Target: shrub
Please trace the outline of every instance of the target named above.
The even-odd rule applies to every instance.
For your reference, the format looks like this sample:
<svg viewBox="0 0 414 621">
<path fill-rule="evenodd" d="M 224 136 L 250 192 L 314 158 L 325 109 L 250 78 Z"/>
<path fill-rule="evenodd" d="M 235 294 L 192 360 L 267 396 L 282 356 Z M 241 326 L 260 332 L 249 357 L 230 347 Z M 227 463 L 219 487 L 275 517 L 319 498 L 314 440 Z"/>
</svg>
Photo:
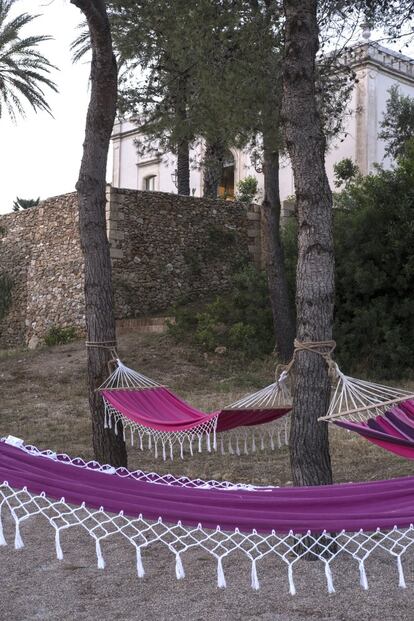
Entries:
<svg viewBox="0 0 414 621">
<path fill-rule="evenodd" d="M 337 358 L 347 371 L 360 371 L 388 378 L 407 375 L 414 367 L 412 354 L 414 347 L 414 289 L 414 144 L 407 156 L 400 160 L 398 167 L 393 171 L 378 170 L 377 174 L 356 178 L 348 183 L 345 189 L 336 196 L 334 215 L 334 231 L 336 270 L 336 292 L 334 326 L 334 337 L 337 342 Z M 284 234 L 286 259 L 290 289 L 293 296 L 295 285 L 295 268 L 297 255 L 296 234 L 297 224 L 293 219 Z"/>
<path fill-rule="evenodd" d="M 66 344 L 71 342 L 77 338 L 77 332 L 75 327 L 66 327 L 52 326 L 44 337 L 44 341 L 47 346 L 61 345 Z"/>
<path fill-rule="evenodd" d="M 249 204 L 253 202 L 258 192 L 258 182 L 257 177 L 249 176 L 244 179 L 240 181 L 237 186 L 237 192 L 236 199 L 241 202 L 247 203 Z"/>
<path fill-rule="evenodd" d="M 217 347 L 222 346 L 250 357 L 259 356 L 271 352 L 274 344 L 272 316 L 269 303 L 267 286 L 265 276 L 251 265 L 244 267 L 234 275 L 232 291 L 225 295 L 220 296 L 197 312 L 194 308 L 188 307 L 175 310 L 175 324 L 169 326 L 170 333 L 178 340 L 183 338 L 188 339 L 200 345 L 207 351 L 214 351 Z"/>
</svg>

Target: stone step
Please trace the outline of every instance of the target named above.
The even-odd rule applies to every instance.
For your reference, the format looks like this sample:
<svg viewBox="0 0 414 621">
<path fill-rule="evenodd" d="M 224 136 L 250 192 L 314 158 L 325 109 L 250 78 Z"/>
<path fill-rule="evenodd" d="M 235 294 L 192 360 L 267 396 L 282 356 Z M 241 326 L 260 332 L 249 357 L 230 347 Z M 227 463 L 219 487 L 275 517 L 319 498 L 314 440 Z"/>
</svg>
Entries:
<svg viewBox="0 0 414 621">
<path fill-rule="evenodd" d="M 146 333 L 165 333 L 167 330 L 167 322 L 174 322 L 174 317 L 142 317 L 140 318 L 134 318 L 117 320 L 116 325 L 118 334 L 124 334 L 129 332 Z"/>
</svg>

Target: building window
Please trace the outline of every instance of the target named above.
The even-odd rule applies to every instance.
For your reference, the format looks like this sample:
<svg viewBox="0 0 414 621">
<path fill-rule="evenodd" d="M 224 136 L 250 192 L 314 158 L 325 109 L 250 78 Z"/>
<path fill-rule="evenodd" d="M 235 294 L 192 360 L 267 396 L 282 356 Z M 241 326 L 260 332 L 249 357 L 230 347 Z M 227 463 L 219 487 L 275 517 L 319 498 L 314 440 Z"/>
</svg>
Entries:
<svg viewBox="0 0 414 621">
<path fill-rule="evenodd" d="M 222 172 L 218 190 L 218 196 L 222 198 L 229 199 L 234 199 L 234 195 L 235 173 L 235 162 L 233 154 L 229 151 L 227 151 L 224 158 L 222 168 Z"/>
<path fill-rule="evenodd" d="M 143 186 L 144 191 L 155 191 L 155 185 L 156 175 L 150 175 L 144 178 Z"/>
</svg>

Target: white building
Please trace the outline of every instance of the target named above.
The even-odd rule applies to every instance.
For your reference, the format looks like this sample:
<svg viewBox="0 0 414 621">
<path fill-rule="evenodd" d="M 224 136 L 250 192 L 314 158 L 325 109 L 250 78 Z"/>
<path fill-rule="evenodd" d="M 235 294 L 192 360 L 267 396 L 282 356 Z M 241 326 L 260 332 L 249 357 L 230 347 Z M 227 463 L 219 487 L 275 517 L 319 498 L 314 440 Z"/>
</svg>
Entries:
<svg viewBox="0 0 414 621">
<path fill-rule="evenodd" d="M 380 126 L 389 96 L 388 91 L 392 85 L 398 85 L 402 94 L 414 96 L 414 60 L 374 43 L 366 42 L 354 47 L 350 55 L 350 63 L 357 76 L 349 107 L 351 113 L 345 120 L 345 137 L 332 144 L 326 158 L 326 168 L 331 185 L 333 181 L 333 167 L 336 162 L 344 158 L 349 158 L 356 163 L 363 175 L 373 171 L 375 162 L 389 167 L 392 163 L 384 158 L 385 145 L 378 137 Z M 176 159 L 172 154 L 139 156 L 135 143 L 139 135 L 139 128 L 129 121 L 117 121 L 112 136 L 113 161 L 112 183 L 114 187 L 171 192 L 176 193 L 175 178 Z M 263 179 L 261 173 L 256 172 L 248 152 L 232 149 L 225 163 L 220 193 L 231 197 L 239 181 L 250 175 L 257 177 L 260 190 L 259 199 L 263 194 Z M 203 158 L 201 145 L 192 154 L 193 166 L 191 172 L 190 188 L 194 196 L 201 196 L 203 184 L 202 171 L 197 164 Z M 294 193 L 293 175 L 289 161 L 282 162 L 280 174 L 280 188 L 282 201 Z"/>
</svg>

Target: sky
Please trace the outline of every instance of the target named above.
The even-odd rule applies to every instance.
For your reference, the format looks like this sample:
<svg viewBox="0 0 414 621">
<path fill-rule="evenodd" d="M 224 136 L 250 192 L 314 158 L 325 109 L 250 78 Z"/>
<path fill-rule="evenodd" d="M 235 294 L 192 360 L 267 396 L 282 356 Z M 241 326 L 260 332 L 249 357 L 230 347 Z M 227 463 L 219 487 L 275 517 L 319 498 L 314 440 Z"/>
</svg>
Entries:
<svg viewBox="0 0 414 621">
<path fill-rule="evenodd" d="M 54 40 L 43 44 L 42 50 L 49 60 L 61 70 L 53 73 L 53 79 L 58 84 L 59 94 L 47 93 L 47 100 L 52 109 L 53 118 L 46 113 L 36 113 L 28 107 L 26 119 L 18 118 L 15 124 L 5 115 L 0 120 L 0 174 L 1 178 L 0 213 L 11 212 L 13 200 L 18 196 L 24 198 L 45 198 L 74 190 L 78 174 L 82 152 L 86 111 L 89 98 L 88 86 L 89 66 L 86 61 L 73 65 L 69 48 L 71 42 L 76 36 L 76 26 L 81 22 L 81 12 L 66 0 L 20 0 L 17 4 L 17 13 L 43 14 L 21 33 L 26 34 L 45 34 L 53 36 Z"/>
</svg>

